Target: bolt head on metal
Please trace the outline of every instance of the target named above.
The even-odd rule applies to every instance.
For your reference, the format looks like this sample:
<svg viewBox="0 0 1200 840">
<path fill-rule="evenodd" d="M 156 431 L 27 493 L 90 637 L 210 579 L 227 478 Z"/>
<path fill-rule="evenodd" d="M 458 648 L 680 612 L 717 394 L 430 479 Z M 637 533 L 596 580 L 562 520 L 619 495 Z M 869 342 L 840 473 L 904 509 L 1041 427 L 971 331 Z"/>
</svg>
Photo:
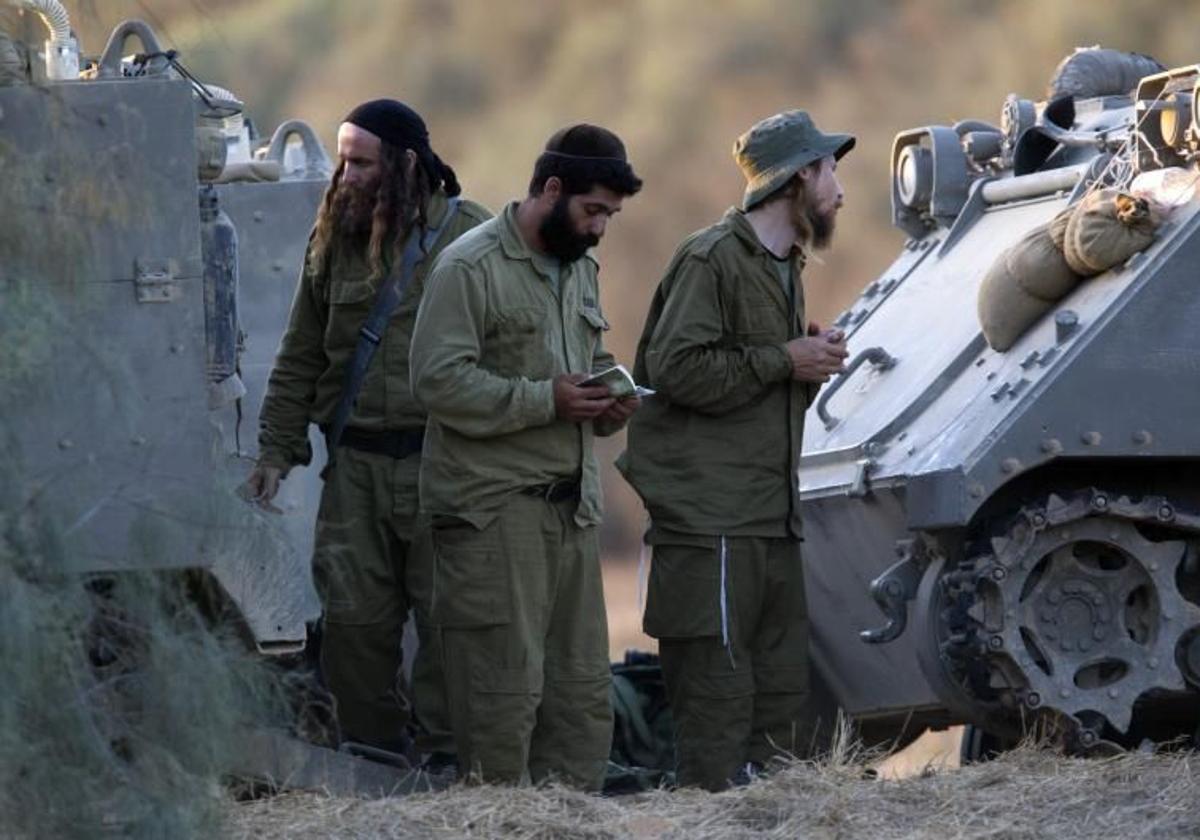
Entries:
<svg viewBox="0 0 1200 840">
<path fill-rule="evenodd" d="M 1036 692 L 1029 692 L 1025 695 L 1024 702 L 1030 708 L 1035 708 L 1041 705 L 1041 700 L 1040 695 Z"/>
<path fill-rule="evenodd" d="M 998 635 L 994 635 L 989 638 L 988 646 L 994 650 L 998 650 L 1004 648 L 1004 641 L 1002 637 Z"/>
</svg>

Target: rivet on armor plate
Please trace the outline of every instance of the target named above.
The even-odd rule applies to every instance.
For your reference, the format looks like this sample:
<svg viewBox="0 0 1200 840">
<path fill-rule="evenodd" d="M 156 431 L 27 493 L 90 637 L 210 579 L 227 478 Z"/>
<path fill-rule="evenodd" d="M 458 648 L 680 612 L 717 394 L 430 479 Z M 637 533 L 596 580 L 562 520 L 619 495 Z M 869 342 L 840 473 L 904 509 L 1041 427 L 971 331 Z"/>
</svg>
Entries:
<svg viewBox="0 0 1200 840">
<path fill-rule="evenodd" d="M 256 210 L 252 217 L 254 221 L 259 223 L 263 222 L 265 218 L 265 214 L 260 210 Z"/>
<path fill-rule="evenodd" d="M 1081 440 L 1085 445 L 1092 446 L 1096 446 L 1100 444 L 1103 436 L 1097 431 L 1087 431 L 1081 435 Z"/>
<path fill-rule="evenodd" d="M 62 438 L 58 443 L 58 447 L 63 450 L 67 450 L 73 448 L 74 444 L 73 440 L 69 438 Z"/>
<path fill-rule="evenodd" d="M 1119 692 L 1117 688 L 1113 687 L 1108 690 L 1108 696 L 1111 698 L 1116 698 L 1119 696 Z"/>
<path fill-rule="evenodd" d="M 1152 669 L 1157 668 L 1158 664 L 1158 658 L 1150 658 L 1147 663 L 1147 666 Z"/>
<path fill-rule="evenodd" d="M 968 495 L 974 498 L 980 498 L 984 495 L 985 489 L 980 483 L 975 482 L 968 485 Z"/>
<path fill-rule="evenodd" d="M 1062 442 L 1055 438 L 1047 438 L 1041 442 L 1041 450 L 1047 454 L 1060 454 L 1063 450 Z"/>
<path fill-rule="evenodd" d="M 1013 473 L 1020 469 L 1022 463 L 1017 459 L 1012 457 L 1003 459 L 1000 465 L 1002 472 L 1009 474 Z"/>
<path fill-rule="evenodd" d="M 1153 435 L 1147 430 L 1139 430 L 1133 433 L 1132 438 L 1134 443 L 1141 446 L 1148 445 L 1153 442 Z"/>
<path fill-rule="evenodd" d="M 1070 691 L 1064 688 L 1059 690 L 1060 697 L 1065 699 L 1070 697 Z"/>
</svg>

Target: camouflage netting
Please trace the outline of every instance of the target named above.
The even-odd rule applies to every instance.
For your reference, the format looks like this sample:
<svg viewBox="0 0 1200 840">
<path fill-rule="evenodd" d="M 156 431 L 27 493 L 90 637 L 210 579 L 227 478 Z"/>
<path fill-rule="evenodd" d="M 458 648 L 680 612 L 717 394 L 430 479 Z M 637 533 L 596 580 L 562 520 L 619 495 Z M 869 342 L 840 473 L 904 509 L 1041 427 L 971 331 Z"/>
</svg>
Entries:
<svg viewBox="0 0 1200 840">
<path fill-rule="evenodd" d="M 212 836 L 229 795 L 220 782 L 236 756 L 243 727 L 281 721 L 284 706 L 278 685 L 231 634 L 211 629 L 180 582 L 138 572 L 85 582 L 56 572 L 61 563 L 53 536 L 40 528 L 32 510 L 15 505 L 12 493 L 0 500 L 0 686 L 0 811 L 4 836 L 57 837 L 102 835 L 171 837 Z"/>
</svg>

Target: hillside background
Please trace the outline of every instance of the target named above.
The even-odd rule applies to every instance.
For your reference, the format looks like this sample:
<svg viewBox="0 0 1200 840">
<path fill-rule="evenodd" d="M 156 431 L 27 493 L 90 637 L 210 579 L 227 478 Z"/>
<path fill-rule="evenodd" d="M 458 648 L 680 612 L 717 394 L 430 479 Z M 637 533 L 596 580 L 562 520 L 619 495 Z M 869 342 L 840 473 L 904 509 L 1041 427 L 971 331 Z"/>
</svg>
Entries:
<svg viewBox="0 0 1200 840">
<path fill-rule="evenodd" d="M 760 118 L 785 108 L 806 107 L 825 130 L 853 131 L 860 141 L 838 170 L 848 194 L 834 247 L 805 273 L 809 316 L 826 323 L 889 263 L 903 239 L 890 225 L 888 158 L 893 135 L 908 127 L 975 117 L 995 122 L 1008 92 L 1040 99 L 1057 63 L 1076 46 L 1096 44 L 1152 54 L 1169 67 L 1199 61 L 1200 5 L 1192 0 L 1046 2 L 1042 0 L 840 0 L 829 2 L 746 0 L 643 0 L 490 2 L 465 0 L 67 0 L 86 55 L 98 55 L 112 26 L 128 16 L 145 18 L 196 75 L 236 91 L 265 135 L 285 118 L 300 117 L 312 123 L 332 153 L 338 120 L 357 102 L 379 96 L 399 97 L 425 115 L 437 151 L 456 168 L 467 194 L 496 209 L 523 191 L 537 151 L 554 129 L 577 120 L 601 123 L 620 133 L 646 186 L 617 219 L 600 247 L 603 307 L 613 325 L 608 344 L 628 363 L 655 283 L 681 237 L 715 219 L 741 196 L 742 180 L 729 155 L 734 138 Z M 622 443 L 611 440 L 603 453 L 609 509 L 603 540 L 609 559 L 636 557 L 644 515 L 637 499 L 610 466 Z"/>
</svg>

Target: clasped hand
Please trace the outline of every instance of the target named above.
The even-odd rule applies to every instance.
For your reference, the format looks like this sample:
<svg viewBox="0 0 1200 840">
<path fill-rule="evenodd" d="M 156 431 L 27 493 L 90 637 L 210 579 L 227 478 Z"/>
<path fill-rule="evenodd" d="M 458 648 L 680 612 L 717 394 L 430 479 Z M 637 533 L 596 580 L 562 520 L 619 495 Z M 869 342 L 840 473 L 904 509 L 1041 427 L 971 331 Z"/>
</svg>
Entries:
<svg viewBox="0 0 1200 840">
<path fill-rule="evenodd" d="M 793 339 L 784 345 L 792 364 L 792 378 L 798 381 L 820 383 L 826 382 L 831 376 L 845 371 L 845 361 L 848 355 L 845 343 L 845 333 L 839 329 L 822 330 L 818 324 L 810 323 L 806 337 Z"/>
</svg>

